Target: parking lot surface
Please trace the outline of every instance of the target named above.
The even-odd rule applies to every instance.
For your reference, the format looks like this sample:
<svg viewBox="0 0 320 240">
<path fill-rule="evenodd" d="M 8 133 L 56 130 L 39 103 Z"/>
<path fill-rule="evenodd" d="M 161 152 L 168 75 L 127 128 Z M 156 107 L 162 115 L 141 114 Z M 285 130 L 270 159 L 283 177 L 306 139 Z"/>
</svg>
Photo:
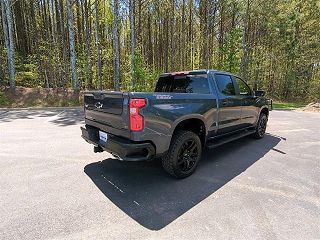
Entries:
<svg viewBox="0 0 320 240">
<path fill-rule="evenodd" d="M 186 179 L 178 180 L 171 178 L 162 170 L 159 161 L 133 163 L 116 161 L 109 153 L 93 153 L 93 147 L 85 142 L 80 136 L 80 127 L 83 123 L 83 115 L 80 109 L 66 108 L 53 109 L 23 110 L 0 110 L 0 239 L 320 239 L 320 114 L 289 111 L 271 111 L 266 136 L 260 140 L 255 140 L 249 137 L 230 143 L 210 151 L 205 151 L 195 174 Z"/>
</svg>

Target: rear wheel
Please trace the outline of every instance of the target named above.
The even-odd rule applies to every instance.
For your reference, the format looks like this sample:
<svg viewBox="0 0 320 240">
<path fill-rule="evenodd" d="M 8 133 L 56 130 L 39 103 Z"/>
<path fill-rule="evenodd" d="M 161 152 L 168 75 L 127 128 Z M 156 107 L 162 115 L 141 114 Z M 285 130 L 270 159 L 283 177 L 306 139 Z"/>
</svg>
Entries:
<svg viewBox="0 0 320 240">
<path fill-rule="evenodd" d="M 252 135 L 256 138 L 259 139 L 263 137 L 265 133 L 268 119 L 268 117 L 265 113 L 261 113 L 257 124 L 255 133 Z"/>
<path fill-rule="evenodd" d="M 162 165 L 165 171 L 171 175 L 177 178 L 184 178 L 190 176 L 195 170 L 200 159 L 202 151 L 202 147 L 200 139 L 198 135 L 192 132 L 188 131 L 184 131 L 180 130 L 173 137 L 168 153 L 163 157 L 162 161 Z"/>
</svg>

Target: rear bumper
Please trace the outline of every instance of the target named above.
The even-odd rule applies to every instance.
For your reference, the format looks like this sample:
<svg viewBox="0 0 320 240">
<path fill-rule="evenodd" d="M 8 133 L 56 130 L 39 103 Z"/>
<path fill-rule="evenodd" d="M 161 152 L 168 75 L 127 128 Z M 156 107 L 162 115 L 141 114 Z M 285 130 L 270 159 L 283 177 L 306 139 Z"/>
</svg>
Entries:
<svg viewBox="0 0 320 240">
<path fill-rule="evenodd" d="M 103 150 L 109 152 L 117 157 L 121 160 L 126 161 L 139 161 L 148 160 L 152 158 L 155 154 L 155 150 L 154 146 L 150 143 L 146 143 L 134 142 L 123 138 L 108 134 L 108 138 L 106 143 L 99 139 L 99 129 L 88 125 L 84 126 L 86 127 L 81 127 L 82 133 L 82 137 L 89 143 L 101 148 Z"/>
</svg>

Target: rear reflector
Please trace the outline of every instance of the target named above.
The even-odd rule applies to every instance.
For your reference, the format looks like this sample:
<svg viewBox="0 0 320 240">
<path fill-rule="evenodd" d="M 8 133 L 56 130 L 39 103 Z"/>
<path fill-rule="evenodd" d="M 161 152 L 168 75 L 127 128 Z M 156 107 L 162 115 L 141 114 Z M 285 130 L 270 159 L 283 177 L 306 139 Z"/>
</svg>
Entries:
<svg viewBox="0 0 320 240">
<path fill-rule="evenodd" d="M 146 106 L 146 99 L 140 98 L 132 98 L 131 100 L 130 98 L 129 104 L 130 112 L 129 110 L 130 118 L 130 130 L 133 131 L 139 131 L 143 130 L 144 126 L 144 117 L 140 114 L 139 109 L 145 106 Z"/>
</svg>

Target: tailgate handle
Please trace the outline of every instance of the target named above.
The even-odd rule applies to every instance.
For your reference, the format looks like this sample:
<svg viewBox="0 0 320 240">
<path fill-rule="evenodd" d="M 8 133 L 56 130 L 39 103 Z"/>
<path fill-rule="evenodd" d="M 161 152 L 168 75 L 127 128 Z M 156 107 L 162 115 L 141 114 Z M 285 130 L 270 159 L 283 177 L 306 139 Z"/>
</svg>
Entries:
<svg viewBox="0 0 320 240">
<path fill-rule="evenodd" d="M 101 100 L 104 98 L 104 94 L 103 93 L 99 93 L 97 94 L 96 92 L 94 95 L 93 93 L 94 99 Z"/>
</svg>

